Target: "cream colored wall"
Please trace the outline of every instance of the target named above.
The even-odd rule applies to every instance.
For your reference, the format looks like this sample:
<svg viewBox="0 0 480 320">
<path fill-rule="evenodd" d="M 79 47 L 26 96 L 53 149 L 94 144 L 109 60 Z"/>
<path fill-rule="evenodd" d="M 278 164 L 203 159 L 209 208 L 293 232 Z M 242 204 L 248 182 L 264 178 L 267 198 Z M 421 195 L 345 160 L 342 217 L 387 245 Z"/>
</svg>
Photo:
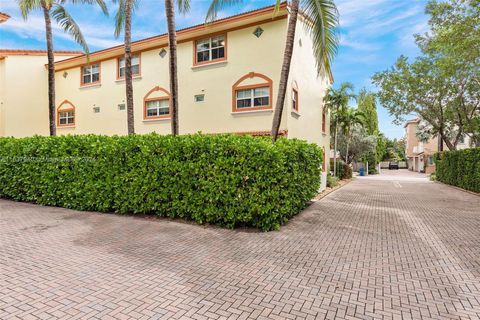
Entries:
<svg viewBox="0 0 480 320">
<path fill-rule="evenodd" d="M 49 131 L 48 110 L 48 86 L 47 71 L 45 67 L 47 60 L 47 56 L 25 55 L 12 55 L 0 60 L 0 103 L 1 107 L 0 120 L 0 136 L 6 136 L 23 137 L 35 135 L 48 135 Z M 56 61 L 70 57 L 68 56 L 60 56 L 56 58 Z"/>
<path fill-rule="evenodd" d="M 2 99 L 4 124 L 2 135 L 20 137 L 31 136 L 35 134 L 48 135 L 48 107 L 47 74 L 44 65 L 47 61 L 46 56 L 7 56 L 4 60 L 3 75 L 4 73 L 4 90 Z"/>
<path fill-rule="evenodd" d="M 413 155 L 413 147 L 417 146 L 418 145 L 418 141 L 416 137 L 416 129 L 418 124 L 416 123 L 408 123 L 406 126 L 406 139 L 407 137 L 406 153 L 407 157 L 412 157 Z"/>
<path fill-rule="evenodd" d="M 227 62 L 193 68 L 193 41 L 178 44 L 179 113 L 179 121 L 180 133 L 194 133 L 200 131 L 206 133 L 235 132 L 270 130 L 273 116 L 273 111 L 232 114 L 232 85 L 240 78 L 250 72 L 262 73 L 273 80 L 273 103 L 275 103 L 280 72 L 286 27 L 286 19 L 260 25 L 265 31 L 259 39 L 252 34 L 257 25 L 227 33 Z M 57 72 L 57 107 L 66 98 L 76 106 L 76 126 L 72 128 L 58 128 L 58 134 L 74 133 L 79 134 L 89 133 L 108 134 L 126 134 L 126 111 L 118 111 L 117 105 L 125 100 L 125 82 L 116 80 L 116 60 L 101 61 L 101 85 L 91 87 L 80 87 L 80 67 Z M 159 56 L 160 49 L 141 52 L 141 77 L 134 81 L 135 127 L 137 133 L 158 132 L 164 134 L 170 133 L 170 120 L 143 121 L 143 98 L 154 86 L 159 86 L 169 91 L 168 55 L 163 58 Z M 194 95 L 205 93 L 205 101 L 201 103 L 194 103 Z M 286 115 L 283 116 L 282 129 L 287 129 Z M 93 113 L 93 106 L 100 107 L 100 113 Z M 260 78 L 258 82 L 265 82 Z M 64 72 L 69 74 L 64 77 Z"/>
<path fill-rule="evenodd" d="M 407 157 L 412 157 L 416 155 L 413 151 L 413 148 L 420 145 L 421 143 L 416 136 L 416 131 L 419 123 L 408 123 L 406 127 L 407 144 L 406 149 L 406 153 Z M 424 153 L 427 154 L 435 154 L 438 150 L 438 138 L 434 137 L 427 142 L 423 143 Z"/>
<path fill-rule="evenodd" d="M 311 37 L 306 27 L 302 18 L 299 18 L 296 30 L 296 37 L 287 93 L 285 112 L 287 119 L 289 137 L 304 139 L 310 142 L 315 143 L 325 148 L 325 154 L 329 156 L 330 150 L 329 117 L 327 113 L 326 133 L 322 133 L 322 114 L 324 106 L 323 98 L 330 84 L 328 78 L 323 75 L 318 76 L 314 58 Z M 298 113 L 292 111 L 293 82 L 296 82 L 298 89 L 298 99 L 299 109 Z"/>
</svg>

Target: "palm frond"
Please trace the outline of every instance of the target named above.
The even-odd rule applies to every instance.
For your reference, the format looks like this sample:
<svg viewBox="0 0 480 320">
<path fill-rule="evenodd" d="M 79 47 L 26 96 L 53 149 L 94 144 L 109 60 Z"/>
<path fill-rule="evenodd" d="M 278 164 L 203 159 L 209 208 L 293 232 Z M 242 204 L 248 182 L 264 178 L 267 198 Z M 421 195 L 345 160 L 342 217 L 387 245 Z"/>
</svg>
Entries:
<svg viewBox="0 0 480 320">
<path fill-rule="evenodd" d="M 306 25 L 312 36 L 314 55 L 316 59 L 316 65 L 319 73 L 323 71 L 331 72 L 331 66 L 333 59 L 337 52 L 339 41 L 337 30 L 339 19 L 339 14 L 336 6 L 333 0 L 302 0 L 302 7 L 303 13 L 309 21 Z"/>
<path fill-rule="evenodd" d="M 125 0 L 114 0 L 114 3 L 118 3 L 118 7 L 117 12 L 115 16 L 115 29 L 114 34 L 117 39 L 122 32 L 125 22 L 126 8 L 126 4 Z"/>
<path fill-rule="evenodd" d="M 280 10 L 281 5 L 282 1 L 283 0 L 276 0 L 276 2 L 273 15 L 275 16 Z"/>
<path fill-rule="evenodd" d="M 29 13 L 33 10 L 37 9 L 41 9 L 41 1 L 39 0 L 19 0 L 18 5 L 19 3 L 19 8 L 23 18 L 26 20 L 28 17 Z"/>
<path fill-rule="evenodd" d="M 188 12 L 189 12 L 191 6 L 190 5 L 190 0 L 177 0 L 177 4 L 179 11 L 179 12 L 184 14 Z"/>
<path fill-rule="evenodd" d="M 57 0 L 56 2 L 62 6 L 68 3 L 75 4 L 82 4 L 93 5 L 97 5 L 101 8 L 103 13 L 108 16 L 109 15 L 108 8 L 104 0 Z"/>
<path fill-rule="evenodd" d="M 212 1 L 208 10 L 207 13 L 205 21 L 206 23 L 212 22 L 217 18 L 218 12 L 227 7 L 238 4 L 244 2 L 241 0 L 212 0 Z"/>
<path fill-rule="evenodd" d="M 73 37 L 76 42 L 82 47 L 88 58 L 89 53 L 89 49 L 85 39 L 79 27 L 72 17 L 60 3 L 55 3 L 52 8 L 53 9 L 51 13 L 52 17 L 54 18 L 62 29 Z"/>
</svg>

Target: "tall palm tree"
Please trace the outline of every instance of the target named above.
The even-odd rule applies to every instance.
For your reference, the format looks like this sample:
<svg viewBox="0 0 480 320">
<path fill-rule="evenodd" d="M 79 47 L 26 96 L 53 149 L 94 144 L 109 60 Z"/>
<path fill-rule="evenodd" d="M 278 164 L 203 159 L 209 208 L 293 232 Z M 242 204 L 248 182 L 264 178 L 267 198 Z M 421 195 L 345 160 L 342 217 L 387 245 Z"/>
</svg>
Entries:
<svg viewBox="0 0 480 320">
<path fill-rule="evenodd" d="M 132 65 L 131 38 L 131 23 L 133 10 L 139 3 L 135 0 L 114 0 L 114 3 L 118 3 L 118 10 L 115 19 L 115 36 L 118 37 L 124 28 L 124 48 L 125 70 L 126 98 L 127 120 L 127 131 L 129 135 L 135 134 L 134 117 L 133 85 Z"/>
<path fill-rule="evenodd" d="M 171 128 L 172 135 L 179 135 L 178 107 L 178 91 L 177 58 L 177 51 L 176 30 L 175 19 L 174 0 L 165 0 L 165 9 L 167 24 L 169 44 L 169 69 L 170 83 L 171 105 L 172 109 Z M 188 12 L 190 8 L 190 0 L 177 0 L 176 2 L 179 10 L 182 14 Z"/>
<path fill-rule="evenodd" d="M 334 176 L 336 176 L 337 141 L 338 129 L 339 121 L 341 118 L 342 113 L 344 113 L 348 107 L 348 104 L 351 99 L 355 99 L 354 88 L 353 84 L 346 82 L 342 83 L 338 89 L 329 88 L 325 97 L 324 98 L 325 107 L 330 110 L 331 117 L 334 123 L 333 133 L 334 135 Z"/>
<path fill-rule="evenodd" d="M 46 32 L 47 53 L 48 63 L 48 84 L 49 118 L 49 128 L 50 136 L 56 136 L 56 124 L 55 120 L 56 116 L 55 109 L 55 81 L 54 58 L 53 38 L 52 27 L 52 18 L 56 21 L 63 30 L 71 35 L 78 44 L 82 47 L 88 59 L 89 49 L 85 39 L 78 25 L 73 18 L 68 12 L 64 6 L 69 2 L 74 3 L 91 4 L 95 4 L 99 5 L 105 15 L 108 15 L 108 10 L 104 0 L 19 0 L 19 5 L 21 13 L 24 19 L 27 20 L 30 12 L 33 10 L 42 10 L 44 16 Z"/>
<path fill-rule="evenodd" d="M 349 153 L 349 145 L 351 137 L 351 131 L 353 127 L 359 125 L 364 126 L 366 119 L 365 114 L 359 110 L 354 108 L 348 108 L 339 114 L 339 118 L 341 123 L 340 125 L 343 133 L 346 139 L 346 146 L 345 161 L 348 165 L 349 161 L 348 155 Z"/>
<path fill-rule="evenodd" d="M 323 71 L 330 73 L 332 60 L 336 53 L 338 45 L 338 39 L 336 31 L 339 18 L 338 11 L 333 0 L 303 0 L 301 9 L 300 7 L 300 0 L 291 0 L 284 55 L 274 115 L 272 125 L 272 142 L 277 141 L 283 111 L 290 68 L 291 61 L 295 39 L 295 35 L 298 13 L 300 9 L 304 15 L 309 18 L 306 25 L 312 35 L 314 56 L 316 60 L 316 66 L 319 73 Z M 213 20 L 220 9 L 226 6 L 241 2 L 241 0 L 213 0 L 207 14 L 207 20 Z M 277 9 L 280 5 L 280 0 L 277 0 Z"/>
</svg>

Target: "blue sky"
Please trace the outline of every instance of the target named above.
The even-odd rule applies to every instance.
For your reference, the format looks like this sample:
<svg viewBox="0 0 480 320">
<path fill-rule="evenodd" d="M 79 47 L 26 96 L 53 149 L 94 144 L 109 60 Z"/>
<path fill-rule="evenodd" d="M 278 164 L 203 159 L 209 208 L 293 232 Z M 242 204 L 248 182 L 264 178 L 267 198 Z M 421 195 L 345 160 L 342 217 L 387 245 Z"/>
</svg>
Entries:
<svg viewBox="0 0 480 320">
<path fill-rule="evenodd" d="M 346 81 L 352 82 L 358 90 L 363 87 L 374 91 L 375 87 L 369 81 L 374 72 L 386 69 L 391 66 L 401 53 L 411 57 L 419 54 L 413 40 L 413 34 L 427 31 L 427 17 L 423 14 L 427 0 L 336 0 L 340 15 L 340 45 L 338 54 L 334 62 L 333 69 L 336 85 Z M 0 0 L 0 11 L 8 13 L 12 18 L 6 23 L 0 25 L 0 48 L 29 49 L 45 49 L 43 15 L 39 12 L 33 12 L 27 22 L 22 19 L 15 0 Z M 115 6 L 108 0 L 110 7 L 110 17 L 105 17 L 98 8 L 91 6 L 70 6 L 70 12 L 82 29 L 92 51 L 112 46 L 122 42 L 113 37 Z M 163 0 L 139 0 L 140 5 L 135 13 L 133 27 L 133 39 L 140 39 L 166 32 L 166 23 L 163 12 Z M 186 27 L 203 22 L 209 0 L 192 0 L 191 12 L 187 15 L 178 15 L 177 24 L 178 28 Z M 387 137 L 394 138 L 402 137 L 404 132 L 402 127 L 393 125 L 387 110 L 379 106 L 379 117 L 380 129 Z M 223 17 L 272 4 L 273 1 L 255 0 L 257 1 L 245 1 L 243 5 L 237 5 L 221 12 L 218 16 Z M 57 50 L 80 49 L 72 40 L 55 25 L 54 30 L 54 45 Z"/>
</svg>

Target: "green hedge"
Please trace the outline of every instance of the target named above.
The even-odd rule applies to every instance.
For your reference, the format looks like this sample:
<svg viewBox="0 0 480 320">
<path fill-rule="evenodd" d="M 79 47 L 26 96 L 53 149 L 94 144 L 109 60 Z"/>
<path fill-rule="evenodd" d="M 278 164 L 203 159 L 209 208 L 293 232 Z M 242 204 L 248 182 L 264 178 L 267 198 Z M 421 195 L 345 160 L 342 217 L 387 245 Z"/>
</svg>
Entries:
<svg viewBox="0 0 480 320">
<path fill-rule="evenodd" d="M 351 179 L 352 177 L 352 171 L 351 167 L 341 160 L 337 159 L 337 177 L 342 180 L 345 179 Z M 330 169 L 333 173 L 334 164 L 333 160 L 331 160 L 330 163 Z"/>
<path fill-rule="evenodd" d="M 437 180 L 445 183 L 476 192 L 480 192 L 480 148 L 475 148 L 473 149 L 469 149 L 453 151 L 446 151 L 442 153 L 438 153 L 435 158 L 436 166 L 436 171 L 435 175 Z"/>
<path fill-rule="evenodd" d="M 151 134 L 128 136 L 112 136 L 81 135 L 56 137 L 0 138 L 0 197 L 74 209 L 106 212 L 155 214 L 166 217 L 191 219 L 198 223 L 218 224 L 226 227 L 251 226 L 266 230 L 278 229 L 280 225 L 299 212 L 316 193 L 320 184 L 322 152 L 318 146 L 298 140 L 280 139 L 274 146 L 268 139 L 234 135 L 188 135 L 175 137 Z"/>
</svg>

